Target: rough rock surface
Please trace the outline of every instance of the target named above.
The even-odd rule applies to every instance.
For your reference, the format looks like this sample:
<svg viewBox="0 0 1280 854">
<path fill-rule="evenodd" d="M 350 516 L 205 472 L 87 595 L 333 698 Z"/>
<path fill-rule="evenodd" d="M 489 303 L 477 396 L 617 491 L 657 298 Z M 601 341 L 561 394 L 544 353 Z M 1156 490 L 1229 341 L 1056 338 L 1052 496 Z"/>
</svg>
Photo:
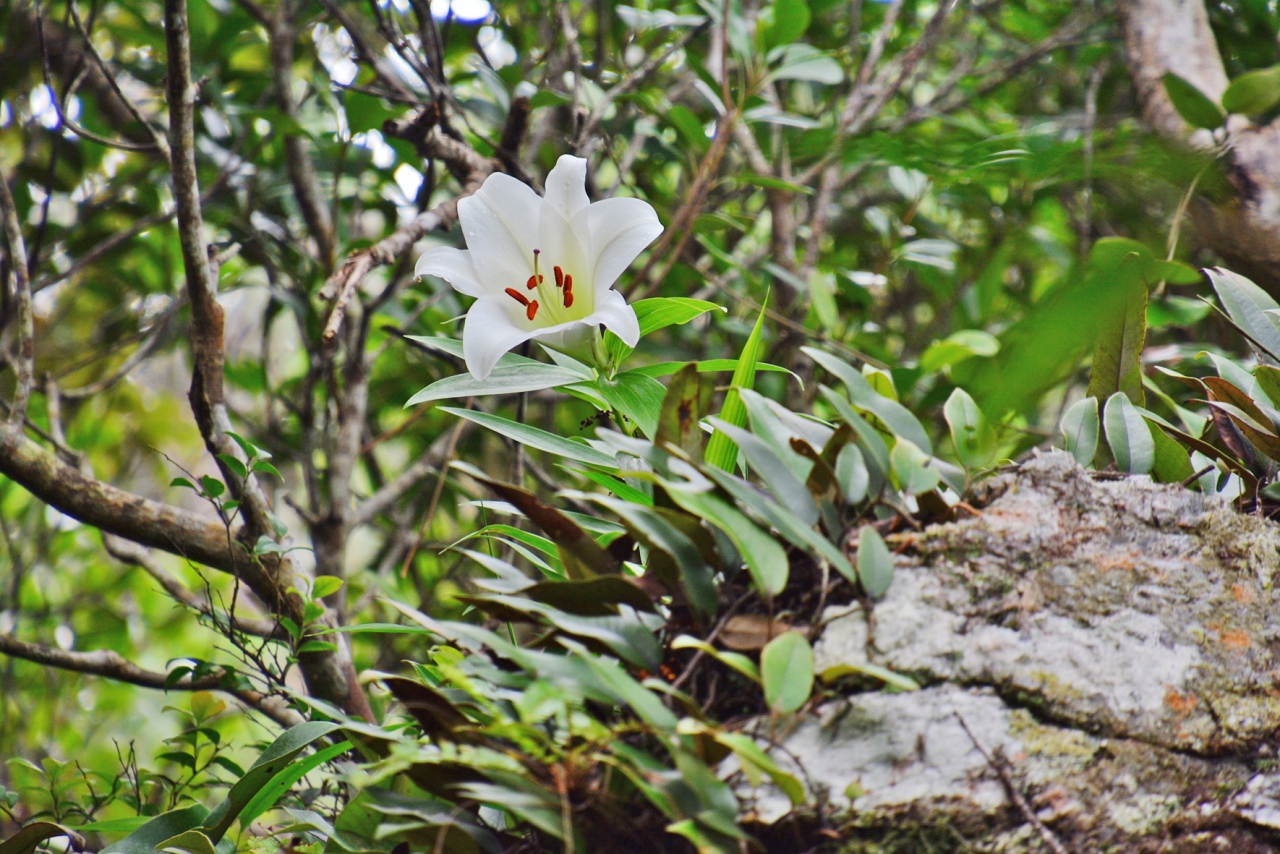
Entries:
<svg viewBox="0 0 1280 854">
<path fill-rule="evenodd" d="M 1274 749 L 1280 726 L 1280 598 L 1271 584 L 1280 564 L 1280 526 L 1237 513 L 1218 500 L 1142 478 L 1097 480 L 1056 452 L 991 481 L 981 516 L 889 539 L 898 556 L 894 583 L 870 616 L 856 606 L 829 609 L 815 650 L 818 669 L 866 661 L 910 675 L 926 687 L 913 693 L 848 693 L 795 724 L 782 742 L 803 775 L 825 786 L 826 808 L 858 828 L 947 827 L 955 846 L 927 850 L 1048 851 L 1000 776 L 962 727 L 961 719 L 1068 851 L 1280 852 L 1280 774 Z M 755 806 L 760 819 L 773 822 L 788 810 L 780 795 L 760 789 Z"/>
</svg>

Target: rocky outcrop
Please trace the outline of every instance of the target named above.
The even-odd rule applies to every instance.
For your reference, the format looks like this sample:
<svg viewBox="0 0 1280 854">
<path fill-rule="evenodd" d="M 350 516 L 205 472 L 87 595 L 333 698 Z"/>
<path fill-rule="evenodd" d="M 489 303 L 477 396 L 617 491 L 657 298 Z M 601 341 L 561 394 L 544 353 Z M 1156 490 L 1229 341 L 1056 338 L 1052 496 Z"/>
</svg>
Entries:
<svg viewBox="0 0 1280 854">
<path fill-rule="evenodd" d="M 1053 452 L 989 482 L 981 516 L 889 539 L 898 554 L 894 584 L 870 614 L 855 605 L 829 609 L 815 650 L 818 669 L 865 661 L 911 675 L 924 687 L 915 693 L 840 692 L 790 729 L 779 752 L 818 790 L 833 825 L 868 833 L 903 826 L 948 829 L 930 850 L 1049 851 L 1029 817 L 1033 813 L 1071 851 L 1247 852 L 1280 850 L 1280 772 L 1274 747 L 1280 726 L 1280 627 L 1273 578 L 1280 567 L 1280 527 L 1178 486 L 1152 484 L 1147 478 L 1107 480 L 1083 471 L 1066 455 Z M 763 788 L 754 793 L 758 818 L 776 822 L 789 808 L 783 798 Z M 1016 806 L 1009 785 L 1025 799 Z"/>
</svg>

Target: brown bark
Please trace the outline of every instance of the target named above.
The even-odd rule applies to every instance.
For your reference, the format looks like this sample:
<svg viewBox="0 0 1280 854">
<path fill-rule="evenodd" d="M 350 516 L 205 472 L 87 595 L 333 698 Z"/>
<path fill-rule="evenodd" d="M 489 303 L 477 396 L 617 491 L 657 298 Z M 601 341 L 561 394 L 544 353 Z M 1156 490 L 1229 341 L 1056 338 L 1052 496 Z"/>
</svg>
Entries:
<svg viewBox="0 0 1280 854">
<path fill-rule="evenodd" d="M 1203 240 L 1233 268 L 1275 293 L 1280 293 L 1280 122 L 1258 127 L 1240 115 L 1228 120 L 1227 149 L 1222 159 L 1226 174 L 1237 195 L 1223 204 L 1199 197 L 1191 209 L 1195 224 Z M 1202 146 L 1208 141 L 1204 131 L 1194 135 L 1175 110 L 1163 87 L 1163 75 L 1171 70 L 1217 102 L 1229 84 L 1202 0 L 1125 0 L 1119 4 L 1128 61 L 1144 119 L 1162 136 Z"/>
</svg>

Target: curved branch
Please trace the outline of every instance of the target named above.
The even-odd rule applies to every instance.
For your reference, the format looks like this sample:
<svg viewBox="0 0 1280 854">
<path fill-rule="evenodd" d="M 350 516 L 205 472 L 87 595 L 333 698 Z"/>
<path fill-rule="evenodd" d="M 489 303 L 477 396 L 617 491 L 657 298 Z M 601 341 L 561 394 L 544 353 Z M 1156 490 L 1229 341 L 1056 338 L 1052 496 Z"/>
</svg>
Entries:
<svg viewBox="0 0 1280 854">
<path fill-rule="evenodd" d="M 303 722 L 303 718 L 279 697 L 245 689 L 226 690 L 220 687 L 222 673 L 213 674 L 194 680 L 187 675 L 167 685 L 168 674 L 144 669 L 129 661 L 113 650 L 77 651 L 66 651 L 22 641 L 7 635 L 0 634 L 0 654 L 63 670 L 98 676 L 143 687 L 168 691 L 223 690 L 287 728 Z"/>
</svg>

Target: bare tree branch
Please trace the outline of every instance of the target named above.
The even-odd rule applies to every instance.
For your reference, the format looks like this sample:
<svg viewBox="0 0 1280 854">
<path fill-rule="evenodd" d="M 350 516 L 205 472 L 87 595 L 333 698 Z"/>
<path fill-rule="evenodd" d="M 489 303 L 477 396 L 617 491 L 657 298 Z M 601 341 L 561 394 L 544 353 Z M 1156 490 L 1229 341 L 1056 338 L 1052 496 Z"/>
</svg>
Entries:
<svg viewBox="0 0 1280 854">
<path fill-rule="evenodd" d="M 143 669 L 112 650 L 78 651 L 65 651 L 19 640 L 7 635 L 0 634 L 0 654 L 22 659 L 44 666 L 102 677 L 143 687 L 168 691 L 227 690 L 220 687 L 222 673 L 212 674 L 195 680 L 185 676 L 166 686 L 167 674 Z M 228 693 L 287 728 L 303 722 L 303 718 L 279 697 L 245 689 L 235 689 Z"/>
<path fill-rule="evenodd" d="M 34 364 L 35 350 L 31 284 L 29 276 L 28 258 L 15 205 L 8 184 L 8 180 L 0 170 L 0 212 L 8 248 L 10 266 L 15 282 L 14 296 L 17 308 L 17 329 L 18 351 L 16 365 L 17 385 L 8 416 L 9 426 L 19 428 L 23 422 L 34 381 Z"/>
<path fill-rule="evenodd" d="M 306 137 L 296 132 L 288 131 L 284 134 L 284 148 L 286 168 L 305 222 L 316 244 L 322 268 L 329 270 L 333 263 L 334 241 L 333 225 L 328 208 L 325 204 Z M 279 4 L 268 28 L 276 99 L 282 113 L 296 126 L 299 119 L 298 107 L 293 94 L 293 80 L 294 44 L 296 37 L 292 15 L 292 3 L 284 0 Z"/>
<path fill-rule="evenodd" d="M 182 604 L 222 625 L 229 622 L 229 627 L 238 632 L 264 638 L 286 641 L 291 637 L 278 622 L 261 618 L 242 617 L 237 615 L 223 615 L 216 612 L 211 603 L 207 602 L 167 571 L 146 548 L 128 540 L 104 533 L 103 542 L 107 552 L 120 561 L 141 568 L 161 585 L 167 594 Z"/>
</svg>

